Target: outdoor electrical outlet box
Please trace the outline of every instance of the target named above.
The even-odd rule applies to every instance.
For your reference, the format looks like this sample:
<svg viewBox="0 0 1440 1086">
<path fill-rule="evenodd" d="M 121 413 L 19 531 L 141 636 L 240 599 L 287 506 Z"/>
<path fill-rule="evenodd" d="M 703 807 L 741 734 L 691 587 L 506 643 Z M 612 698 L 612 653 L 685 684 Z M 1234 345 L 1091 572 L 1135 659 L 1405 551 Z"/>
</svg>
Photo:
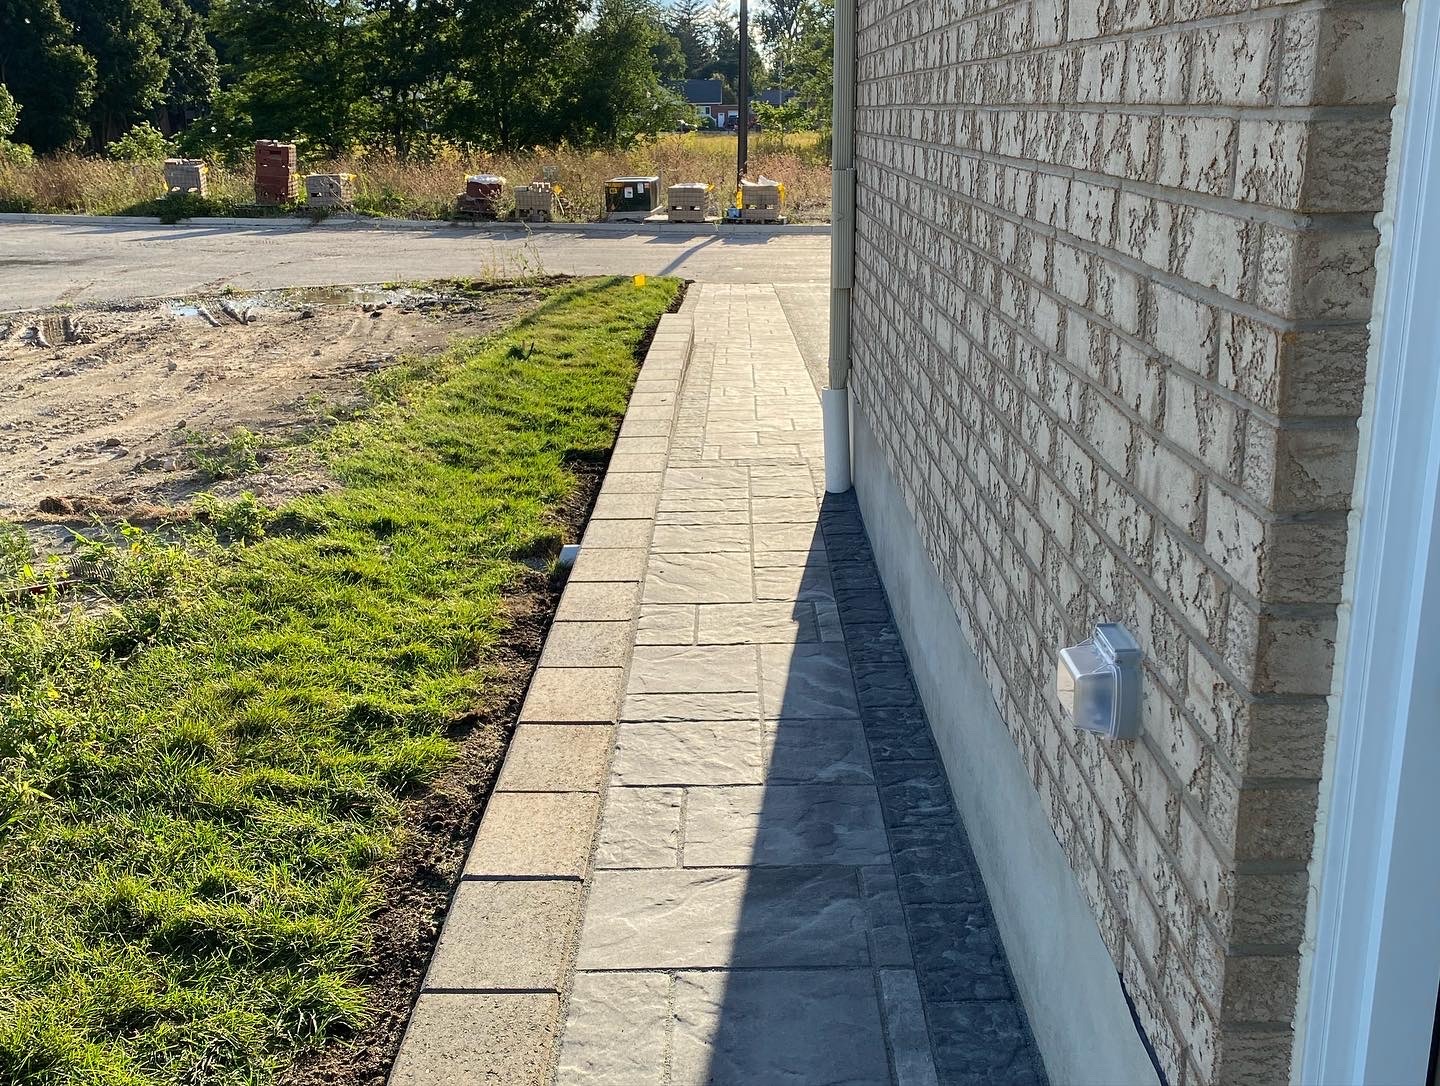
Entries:
<svg viewBox="0 0 1440 1086">
<path fill-rule="evenodd" d="M 1094 636 L 1080 644 L 1060 649 L 1056 682 L 1058 699 L 1078 728 L 1098 734 L 1109 740 L 1136 739 L 1140 735 L 1141 652 L 1133 636 L 1121 624 L 1103 623 L 1094 627 Z"/>
</svg>

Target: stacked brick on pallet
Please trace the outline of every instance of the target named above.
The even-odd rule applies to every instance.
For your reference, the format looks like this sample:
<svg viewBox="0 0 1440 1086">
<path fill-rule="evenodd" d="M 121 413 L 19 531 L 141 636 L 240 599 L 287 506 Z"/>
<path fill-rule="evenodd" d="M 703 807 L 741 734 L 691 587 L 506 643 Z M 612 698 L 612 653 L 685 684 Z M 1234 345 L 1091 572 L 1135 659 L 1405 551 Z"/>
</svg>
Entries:
<svg viewBox="0 0 1440 1086">
<path fill-rule="evenodd" d="M 465 191 L 456 196 L 456 209 L 459 214 L 484 219 L 494 219 L 498 217 L 506 178 L 496 175 L 483 174 L 466 176 Z"/>
<path fill-rule="evenodd" d="M 305 176 L 306 206 L 312 208 L 350 207 L 354 201 L 354 186 L 355 174 L 311 174 Z"/>
<path fill-rule="evenodd" d="M 853 396 L 859 447 L 867 430 L 906 505 L 1111 957 L 1171 1084 L 1289 1082 L 1308 887 L 1366 359 L 1377 237 L 1403 28 L 1402 4 L 1122 4 L 1033 0 L 1002 6 L 860 0 Z M 1142 740 L 1109 745 L 1074 730 L 1053 696 L 1056 648 L 1083 639 L 1098 620 L 1126 622 L 1147 656 Z"/>
<path fill-rule="evenodd" d="M 295 144 L 262 139 L 255 144 L 255 173 L 254 188 L 256 202 L 262 204 L 280 204 L 294 201 L 299 195 L 299 181 L 296 168 L 297 156 Z"/>
<path fill-rule="evenodd" d="M 535 181 L 526 186 L 520 186 L 515 190 L 516 218 L 523 221 L 535 221 L 548 222 L 552 220 L 554 212 L 555 190 L 551 183 L 544 181 Z"/>
<path fill-rule="evenodd" d="M 706 221 L 706 208 L 709 186 L 703 183 L 683 183 L 670 185 L 667 191 L 667 217 L 670 222 L 685 222 L 702 223 Z"/>
<path fill-rule="evenodd" d="M 208 167 L 203 159 L 165 159 L 163 169 L 164 180 L 169 193 L 176 194 L 192 193 L 202 197 L 208 194 Z"/>
<path fill-rule="evenodd" d="M 738 203 L 740 221 L 746 222 L 779 223 L 784 221 L 782 209 L 783 197 L 783 184 L 764 177 L 757 181 L 741 180 Z"/>
</svg>

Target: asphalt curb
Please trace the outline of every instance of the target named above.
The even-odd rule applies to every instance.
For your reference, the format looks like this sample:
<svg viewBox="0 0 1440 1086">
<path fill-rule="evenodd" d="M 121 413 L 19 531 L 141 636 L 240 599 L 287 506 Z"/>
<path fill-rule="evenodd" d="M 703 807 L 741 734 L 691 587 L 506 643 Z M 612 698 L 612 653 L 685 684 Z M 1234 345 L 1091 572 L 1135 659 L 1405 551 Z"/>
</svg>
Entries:
<svg viewBox="0 0 1440 1086">
<path fill-rule="evenodd" d="M 0 227 L 7 223 L 78 226 L 165 226 L 177 228 L 216 227 L 240 229 L 378 231 L 392 230 L 517 235 L 545 232 L 569 233 L 590 236 L 641 234 L 688 237 L 723 235 L 750 236 L 830 236 L 831 224 L 768 225 L 754 224 L 614 222 L 588 223 L 552 222 L 548 223 L 466 222 L 447 220 L 416 220 L 331 216 L 316 220 L 286 216 L 264 217 L 202 217 L 167 223 L 156 217 L 10 213 L 0 213 Z"/>
<path fill-rule="evenodd" d="M 693 316 L 685 312 L 663 315 L 640 370 L 578 557 L 566 585 L 492 794 L 472 844 L 389 1079 L 390 1086 L 419 1086 L 478 1081 L 501 1084 L 549 1081 L 556 1064 L 628 672 L 633 651 L 660 493 L 694 338 Z"/>
</svg>

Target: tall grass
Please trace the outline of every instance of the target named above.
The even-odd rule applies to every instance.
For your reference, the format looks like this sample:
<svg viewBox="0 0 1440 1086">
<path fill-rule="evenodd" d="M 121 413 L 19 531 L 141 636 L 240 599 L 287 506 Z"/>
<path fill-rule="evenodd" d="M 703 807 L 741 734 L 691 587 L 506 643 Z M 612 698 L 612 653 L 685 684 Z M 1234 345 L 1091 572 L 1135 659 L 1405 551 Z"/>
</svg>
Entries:
<svg viewBox="0 0 1440 1086">
<path fill-rule="evenodd" d="M 664 184 L 698 181 L 713 185 L 716 208 L 727 206 L 733 196 L 736 138 L 732 133 L 669 134 L 630 150 L 584 152 L 561 148 L 505 155 L 464 154 L 451 150 L 424 161 L 370 155 L 300 162 L 302 172 L 341 172 L 357 174 L 356 209 L 365 214 L 418 219 L 443 219 L 453 216 L 454 199 L 468 173 L 498 173 L 515 185 L 541 178 L 552 167 L 562 191 L 562 219 L 593 221 L 603 217 L 603 181 L 614 176 L 659 174 Z M 114 214 L 165 214 L 160 163 L 126 164 L 100 158 L 59 155 L 15 165 L 0 164 L 0 211 Z M 795 221 L 827 221 L 829 216 L 830 180 L 826 149 L 818 134 L 753 134 L 749 162 L 751 176 L 763 174 L 786 183 L 788 215 Z M 255 214 L 250 167 L 211 163 L 209 200 L 184 204 L 186 214 Z"/>
</svg>

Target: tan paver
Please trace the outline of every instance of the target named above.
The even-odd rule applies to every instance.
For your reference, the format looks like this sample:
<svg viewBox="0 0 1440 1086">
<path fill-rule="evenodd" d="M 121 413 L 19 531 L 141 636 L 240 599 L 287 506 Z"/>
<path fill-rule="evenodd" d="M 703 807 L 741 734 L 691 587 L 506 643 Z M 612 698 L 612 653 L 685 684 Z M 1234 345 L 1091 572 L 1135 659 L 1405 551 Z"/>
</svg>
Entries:
<svg viewBox="0 0 1440 1086">
<path fill-rule="evenodd" d="M 633 646 L 633 634 L 628 624 L 611 622 L 558 620 L 551 625 L 540 659 L 540 667 L 590 667 L 623 668 L 630 656 Z"/>
<path fill-rule="evenodd" d="M 556 614 L 556 621 L 632 621 L 640 612 L 640 588 L 638 578 L 629 582 L 568 582 Z"/>
<path fill-rule="evenodd" d="M 589 867 L 600 808 L 599 794 L 582 792 L 496 792 L 487 803 L 481 826 L 467 858 L 465 874 L 473 877 L 520 876 L 582 879 Z"/>
<path fill-rule="evenodd" d="M 619 667 L 555 667 L 541 666 L 536 669 L 519 716 L 520 723 L 549 724 L 612 723 L 617 717 L 625 671 Z"/>
<path fill-rule="evenodd" d="M 574 919 L 580 898 L 580 884 L 574 881 L 507 880 L 503 881 L 462 881 L 455 893 L 425 981 L 425 990 L 562 990 L 569 959 Z"/>
<path fill-rule="evenodd" d="M 440 993 L 419 996 L 387 1086 L 542 1086 L 550 1080 L 559 1008 L 559 996 L 550 993 L 474 994 Z"/>
<path fill-rule="evenodd" d="M 498 791 L 534 792 L 579 791 L 598 792 L 604 788 L 608 758 L 613 742 L 614 726 L 581 725 L 522 724 L 514 732 L 496 787 Z"/>
</svg>

